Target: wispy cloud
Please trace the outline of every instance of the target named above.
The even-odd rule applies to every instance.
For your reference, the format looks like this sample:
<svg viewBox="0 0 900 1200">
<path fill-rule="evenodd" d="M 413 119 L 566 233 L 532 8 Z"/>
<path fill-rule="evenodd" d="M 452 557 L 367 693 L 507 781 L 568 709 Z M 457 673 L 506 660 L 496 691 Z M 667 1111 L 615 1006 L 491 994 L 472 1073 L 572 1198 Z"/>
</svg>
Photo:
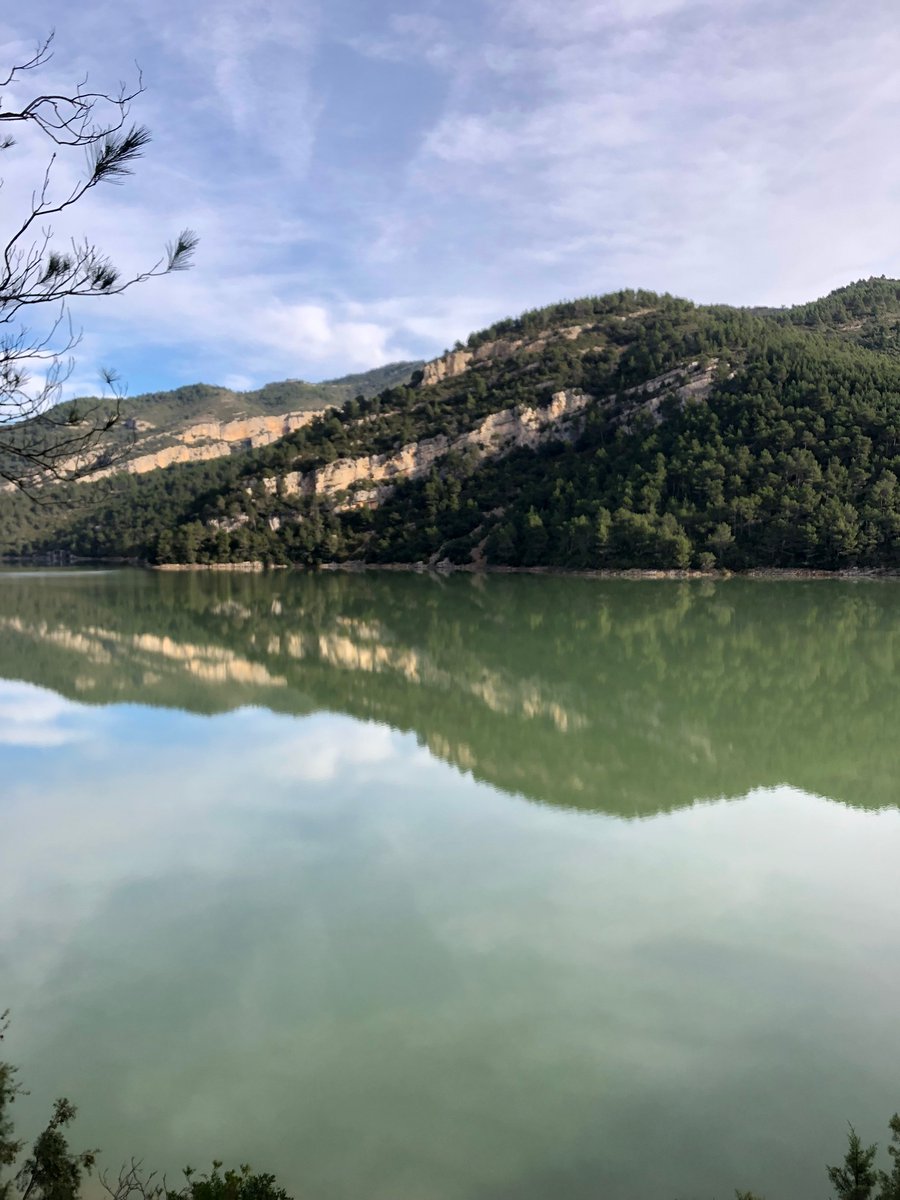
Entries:
<svg viewBox="0 0 900 1200">
<path fill-rule="evenodd" d="M 254 175 L 253 151 L 273 157 L 288 178 L 302 177 L 306 171 L 320 109 L 309 78 L 317 43 L 320 20 L 317 0 L 286 3 L 282 0 L 260 0 L 249 10 L 244 0 L 219 0 L 214 4 L 198 4 L 188 8 L 171 0 L 162 0 L 145 13 L 146 23 L 172 57 L 180 59 L 185 73 L 196 73 L 204 86 L 195 99 L 204 124 L 223 135 L 230 128 L 233 135 L 241 140 L 247 177 Z M 228 179 L 220 180 L 227 191 Z"/>
<path fill-rule="evenodd" d="M 55 694 L 29 684 L 0 680 L 0 744 L 12 747 L 42 748 L 57 747 L 82 740 L 86 736 L 85 721 L 78 721 L 78 708 Z"/>
<path fill-rule="evenodd" d="M 451 22 L 432 13 L 412 12 L 398 12 L 388 15 L 386 29 L 376 34 L 350 34 L 347 43 L 362 54 L 395 62 L 405 61 L 412 58 L 425 61 L 436 67 L 451 67 L 465 48 Z"/>
<path fill-rule="evenodd" d="M 89 71 L 92 83 L 114 83 L 139 60 L 148 86 L 134 113 L 153 127 L 156 138 L 133 183 L 92 196 L 71 226 L 96 236 L 125 270 L 139 270 L 185 224 L 201 232 L 201 251 L 192 274 L 147 285 L 124 298 L 78 307 L 75 320 L 89 333 L 79 358 L 78 379 L 94 378 L 99 364 L 118 364 L 135 391 L 197 379 L 332 375 L 402 355 L 430 355 L 485 321 L 561 297 L 633 284 L 731 302 L 792 302 L 867 273 L 900 273 L 900 242 L 895 217 L 900 191 L 900 159 L 891 154 L 899 109 L 900 9 L 890 0 L 774 4 L 769 0 L 575 0 L 403 5 L 390 0 L 329 5 L 270 0 L 249 10 L 237 0 L 184 7 L 171 0 L 148 0 L 137 15 L 105 0 L 77 15 L 59 0 L 37 0 L 28 13 L 35 35 L 57 26 L 56 80 Z M 19 203 L 40 159 L 9 173 L 6 201 Z M 0 23 L 0 41 L 8 57 L 23 36 Z"/>
</svg>

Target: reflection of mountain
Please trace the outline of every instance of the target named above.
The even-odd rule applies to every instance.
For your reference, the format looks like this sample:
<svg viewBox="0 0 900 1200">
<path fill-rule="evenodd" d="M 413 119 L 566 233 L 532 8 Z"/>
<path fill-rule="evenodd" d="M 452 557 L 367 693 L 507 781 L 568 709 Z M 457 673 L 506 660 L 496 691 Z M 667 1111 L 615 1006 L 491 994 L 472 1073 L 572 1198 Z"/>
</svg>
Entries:
<svg viewBox="0 0 900 1200">
<path fill-rule="evenodd" d="M 320 576 L 160 575 L 149 573 L 60 574 L 0 576 L 0 676 L 22 678 L 88 703 L 134 702 L 216 712 L 251 703 L 294 714 L 326 708 L 412 730 L 432 752 L 500 788 L 543 802 L 630 815 L 650 814 L 712 796 L 743 794 L 755 787 L 782 782 L 861 806 L 896 805 L 900 762 L 895 664 L 900 661 L 900 589 L 891 583 L 777 582 L 664 583 L 516 577 Z"/>
</svg>

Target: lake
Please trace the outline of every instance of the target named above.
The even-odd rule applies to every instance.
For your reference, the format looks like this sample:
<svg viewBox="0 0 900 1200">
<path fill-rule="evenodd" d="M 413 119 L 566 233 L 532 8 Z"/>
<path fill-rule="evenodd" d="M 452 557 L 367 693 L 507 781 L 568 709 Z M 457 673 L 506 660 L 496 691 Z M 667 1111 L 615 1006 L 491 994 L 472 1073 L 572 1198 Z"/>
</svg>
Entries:
<svg viewBox="0 0 900 1200">
<path fill-rule="evenodd" d="M 21 1132 L 33 1131 L 53 1096 L 66 1094 L 80 1106 L 72 1142 L 100 1148 L 112 1169 L 134 1156 L 171 1173 L 218 1158 L 273 1172 L 298 1200 L 670 1200 L 732 1196 L 736 1187 L 793 1200 L 820 1200 L 829 1192 L 823 1165 L 842 1159 L 850 1120 L 867 1140 L 886 1141 L 888 1117 L 900 1107 L 900 584 L 891 582 L 645 581 L 506 576 L 325 575 L 55 571 L 0 572 L 0 1005 L 14 1012 L 5 1048 L 32 1094 L 16 1106 Z"/>
</svg>

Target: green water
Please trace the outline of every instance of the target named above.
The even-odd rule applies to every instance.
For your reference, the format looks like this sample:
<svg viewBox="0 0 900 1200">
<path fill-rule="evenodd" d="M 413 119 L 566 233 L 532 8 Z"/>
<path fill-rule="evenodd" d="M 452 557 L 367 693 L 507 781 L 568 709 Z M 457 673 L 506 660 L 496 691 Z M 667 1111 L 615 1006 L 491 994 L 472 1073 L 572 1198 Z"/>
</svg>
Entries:
<svg viewBox="0 0 900 1200">
<path fill-rule="evenodd" d="M 643 582 L 504 577 L 170 575 L 59 571 L 0 574 L 0 1006 L 14 1009 L 6 1054 L 20 1063 L 32 1096 L 17 1107 L 24 1129 L 56 1093 L 78 1101 L 80 1141 L 101 1146 L 111 1167 L 134 1155 L 169 1171 L 216 1157 L 274 1171 L 299 1200 L 462 1200 L 729 1197 L 736 1186 L 799 1200 L 827 1195 L 824 1163 L 841 1158 L 848 1119 L 874 1140 L 900 1105 L 900 743 L 900 586 L 892 583 Z"/>
</svg>

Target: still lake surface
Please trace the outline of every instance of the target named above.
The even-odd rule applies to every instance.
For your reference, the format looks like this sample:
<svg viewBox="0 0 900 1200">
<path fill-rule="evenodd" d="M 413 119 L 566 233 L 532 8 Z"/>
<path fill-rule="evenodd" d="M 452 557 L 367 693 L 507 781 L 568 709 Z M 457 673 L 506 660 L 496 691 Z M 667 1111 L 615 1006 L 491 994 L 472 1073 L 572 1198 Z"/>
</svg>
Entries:
<svg viewBox="0 0 900 1200">
<path fill-rule="evenodd" d="M 869 1139 L 885 1141 L 887 1120 L 900 1104 L 900 585 L 888 582 L 644 582 L 515 577 L 326 576 L 7 571 L 0 574 L 0 1002 L 14 1011 L 5 1054 L 19 1064 L 32 1096 L 16 1106 L 22 1131 L 33 1130 L 53 1095 L 67 1094 L 80 1108 L 73 1142 L 100 1146 L 110 1167 L 134 1156 L 169 1172 L 216 1157 L 273 1171 L 299 1200 L 668 1200 L 732 1196 L 735 1186 L 795 1200 L 827 1195 L 824 1164 L 842 1158 L 848 1119 Z"/>
</svg>

